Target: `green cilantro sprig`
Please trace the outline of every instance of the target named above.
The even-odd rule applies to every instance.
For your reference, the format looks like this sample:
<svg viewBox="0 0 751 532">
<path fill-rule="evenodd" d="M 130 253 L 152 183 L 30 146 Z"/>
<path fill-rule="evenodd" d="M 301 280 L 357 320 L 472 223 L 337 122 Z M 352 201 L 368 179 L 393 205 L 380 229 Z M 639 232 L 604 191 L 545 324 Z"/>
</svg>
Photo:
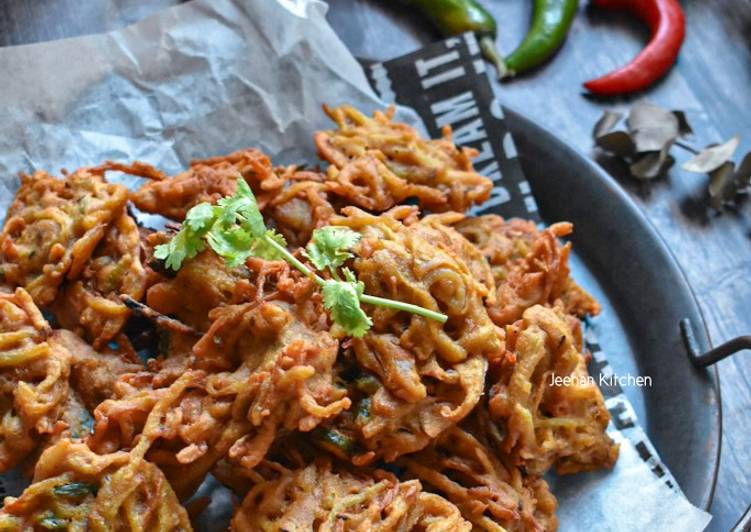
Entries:
<svg viewBox="0 0 751 532">
<path fill-rule="evenodd" d="M 373 324 L 361 307 L 361 303 L 391 308 L 416 314 L 443 323 L 448 319 L 446 315 L 412 304 L 364 294 L 364 285 L 351 270 L 343 266 L 347 260 L 354 257 L 351 251 L 361 236 L 349 228 L 328 226 L 315 230 L 303 253 L 318 272 L 328 271 L 331 277 L 327 280 L 312 270 L 288 251 L 283 236 L 266 227 L 255 197 L 244 179 L 238 177 L 236 193 L 221 199 L 214 205 L 202 202 L 189 210 L 179 232 L 168 243 L 156 246 L 154 256 L 165 261 L 166 267 L 178 271 L 184 261 L 194 257 L 208 246 L 232 267 L 242 264 L 251 256 L 270 260 L 285 260 L 321 287 L 325 309 L 329 311 L 332 320 L 347 334 L 354 337 L 362 337 Z"/>
</svg>

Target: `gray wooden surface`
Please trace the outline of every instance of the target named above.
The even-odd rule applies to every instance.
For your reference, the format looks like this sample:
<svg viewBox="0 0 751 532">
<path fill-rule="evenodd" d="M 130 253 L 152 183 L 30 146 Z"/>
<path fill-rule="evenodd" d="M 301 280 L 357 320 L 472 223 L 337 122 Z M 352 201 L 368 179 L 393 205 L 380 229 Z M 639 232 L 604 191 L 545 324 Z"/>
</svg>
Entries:
<svg viewBox="0 0 751 532">
<path fill-rule="evenodd" d="M 636 183 L 624 176 L 623 167 L 612 161 L 602 162 L 634 197 L 674 251 L 697 294 L 714 343 L 751 331 L 751 207 L 747 201 L 736 210 L 718 216 L 707 209 L 704 196 L 706 178 L 673 169 L 667 179 L 648 184 Z M 678 65 L 667 78 L 643 96 L 665 107 L 686 110 L 697 134 L 691 142 L 698 146 L 742 134 L 741 152 L 751 150 L 751 3 L 744 0 L 685 0 L 688 23 L 687 38 Z M 634 99 L 599 101 L 583 97 L 580 83 L 618 66 L 634 55 L 648 36 L 646 30 L 627 16 L 598 12 L 582 7 L 566 44 L 551 63 L 511 83 L 496 86 L 501 101 L 548 128 L 584 153 L 591 153 L 590 129 L 604 107 L 626 107 Z M 179 0 L 0 0 L 0 46 L 36 42 L 118 28 Z M 720 363 L 724 427 L 721 464 L 710 530 L 729 530 L 751 499 L 751 353 L 744 353 Z M 330 0 L 329 21 L 356 56 L 385 60 L 410 51 L 438 37 L 416 14 L 396 7 L 390 0 Z M 500 24 L 499 46 L 507 52 L 520 41 L 529 21 L 529 2 L 505 0 L 484 0 Z M 679 163 L 689 156 L 674 148 Z"/>
</svg>

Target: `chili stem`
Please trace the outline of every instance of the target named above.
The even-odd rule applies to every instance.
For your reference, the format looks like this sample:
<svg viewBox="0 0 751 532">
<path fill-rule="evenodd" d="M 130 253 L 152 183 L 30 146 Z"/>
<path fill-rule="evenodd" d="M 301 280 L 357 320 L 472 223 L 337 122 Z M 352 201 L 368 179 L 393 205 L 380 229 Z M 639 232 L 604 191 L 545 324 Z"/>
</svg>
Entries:
<svg viewBox="0 0 751 532">
<path fill-rule="evenodd" d="M 448 317 L 444 314 L 426 309 L 416 305 L 370 295 L 364 294 L 360 297 L 361 302 L 384 307 L 405 311 L 425 317 L 441 323 L 445 323 Z"/>
<path fill-rule="evenodd" d="M 505 77 L 508 73 L 508 70 L 503 59 L 497 49 L 493 37 L 489 35 L 484 35 L 479 40 L 479 45 L 484 57 L 496 67 L 498 79 Z"/>
</svg>

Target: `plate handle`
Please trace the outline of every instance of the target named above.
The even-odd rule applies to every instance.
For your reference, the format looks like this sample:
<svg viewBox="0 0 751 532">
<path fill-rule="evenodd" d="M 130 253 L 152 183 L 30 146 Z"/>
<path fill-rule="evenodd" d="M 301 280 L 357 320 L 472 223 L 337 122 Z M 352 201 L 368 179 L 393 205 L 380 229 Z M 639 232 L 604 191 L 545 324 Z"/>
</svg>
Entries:
<svg viewBox="0 0 751 532">
<path fill-rule="evenodd" d="M 695 366 L 703 368 L 707 367 L 742 350 L 747 349 L 751 350 L 751 336 L 740 336 L 730 340 L 703 353 L 701 351 L 695 336 L 692 322 L 687 318 L 680 320 L 680 331 L 689 357 L 691 361 Z M 733 528 L 731 532 L 751 532 L 751 506 L 749 506 L 743 516 Z"/>
<path fill-rule="evenodd" d="M 685 318 L 680 321 L 680 328 L 682 337 L 690 360 L 695 366 L 703 368 L 707 367 L 738 352 L 746 349 L 751 350 L 751 336 L 738 336 L 703 353 L 700 349 L 694 333 L 694 328 L 692 323 L 689 318 Z"/>
</svg>

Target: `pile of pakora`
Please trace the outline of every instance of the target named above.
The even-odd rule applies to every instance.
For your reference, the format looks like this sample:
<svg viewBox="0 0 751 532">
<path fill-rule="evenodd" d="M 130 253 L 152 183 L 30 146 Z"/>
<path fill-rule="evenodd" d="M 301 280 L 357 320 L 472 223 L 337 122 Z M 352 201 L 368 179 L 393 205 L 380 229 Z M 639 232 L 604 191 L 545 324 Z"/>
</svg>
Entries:
<svg viewBox="0 0 751 532">
<path fill-rule="evenodd" d="M 230 531 L 498 531 L 555 530 L 557 502 L 543 477 L 550 469 L 564 475 L 614 466 L 619 449 L 606 433 L 609 417 L 600 391 L 588 378 L 580 319 L 600 312 L 597 302 L 572 279 L 567 262 L 571 247 L 558 240 L 573 231 L 567 222 L 541 228 L 531 221 L 462 214 L 489 197 L 493 183 L 473 170 L 474 149 L 455 147 L 448 127 L 440 140 L 423 139 L 411 126 L 393 122 L 393 110 L 368 116 L 347 105 L 326 110 L 336 127 L 314 135 L 322 169 L 274 166 L 268 156 L 253 148 L 195 162 L 173 178 L 144 163 L 105 163 L 56 177 L 42 171 L 23 176 L 0 237 L 0 474 L 17 468 L 31 483 L 18 497 L 6 497 L 0 516 L 0 530 L 188 531 L 207 503 L 192 496 L 209 477 L 233 492 L 235 508 Z M 303 250 L 318 228 L 342 227 L 359 235 L 344 266 L 366 294 L 427 309 L 446 318 L 440 321 L 393 307 L 362 303 L 370 327 L 362 334 L 347 334 L 333 321 L 319 282 L 284 261 L 253 257 L 232 265 L 210 247 L 188 248 L 178 270 L 167 266 L 157 249 L 175 238 L 192 207 L 218 203 L 235 193 L 241 180 L 251 187 L 266 226 L 285 238 L 287 251 L 303 264 L 310 258 Z M 134 192 L 106 179 L 113 172 L 140 176 L 145 183 Z M 161 231 L 140 225 L 138 211 L 167 219 Z"/>
</svg>

